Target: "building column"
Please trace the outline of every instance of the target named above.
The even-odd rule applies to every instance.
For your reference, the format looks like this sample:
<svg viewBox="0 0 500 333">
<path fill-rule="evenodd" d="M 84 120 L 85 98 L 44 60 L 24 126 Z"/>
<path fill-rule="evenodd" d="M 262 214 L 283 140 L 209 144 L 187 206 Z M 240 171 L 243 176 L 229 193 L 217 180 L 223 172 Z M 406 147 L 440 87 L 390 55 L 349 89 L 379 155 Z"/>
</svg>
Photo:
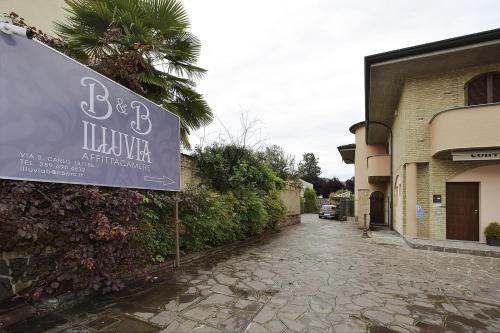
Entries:
<svg viewBox="0 0 500 333">
<path fill-rule="evenodd" d="M 406 166 L 406 222 L 405 235 L 413 237 L 417 237 L 417 223 L 418 223 L 416 214 L 417 196 L 417 163 L 407 163 Z"/>
<path fill-rule="evenodd" d="M 358 228 L 362 228 L 366 225 L 364 225 L 365 221 L 364 220 L 366 214 L 366 222 L 368 226 L 369 224 L 369 216 L 370 204 L 369 199 L 370 191 L 367 189 L 358 189 L 357 196 L 355 203 L 355 208 L 357 219 L 358 224 Z"/>
</svg>

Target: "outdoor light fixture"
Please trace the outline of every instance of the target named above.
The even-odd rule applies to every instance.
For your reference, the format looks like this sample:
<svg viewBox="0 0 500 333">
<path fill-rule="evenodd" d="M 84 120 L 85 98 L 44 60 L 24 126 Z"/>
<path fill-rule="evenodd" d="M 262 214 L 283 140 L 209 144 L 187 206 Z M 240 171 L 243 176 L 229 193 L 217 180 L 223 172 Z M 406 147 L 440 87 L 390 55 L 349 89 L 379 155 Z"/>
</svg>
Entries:
<svg viewBox="0 0 500 333">
<path fill-rule="evenodd" d="M 0 22 L 0 31 L 7 34 L 13 34 L 25 37 L 29 39 L 32 39 L 34 35 L 33 31 L 29 29 L 24 28 L 11 24 L 7 22 Z"/>
</svg>

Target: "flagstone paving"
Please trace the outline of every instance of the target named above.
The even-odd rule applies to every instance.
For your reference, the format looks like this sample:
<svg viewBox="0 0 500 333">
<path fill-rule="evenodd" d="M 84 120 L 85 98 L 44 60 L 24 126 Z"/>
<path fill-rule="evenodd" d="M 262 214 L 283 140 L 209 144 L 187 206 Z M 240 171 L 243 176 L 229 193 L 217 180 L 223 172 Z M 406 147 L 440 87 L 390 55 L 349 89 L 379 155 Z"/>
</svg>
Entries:
<svg viewBox="0 0 500 333">
<path fill-rule="evenodd" d="M 389 232 L 372 233 L 372 238 L 363 239 L 360 232 L 352 223 L 319 220 L 316 215 L 302 215 L 302 225 L 292 226 L 265 240 L 219 257 L 159 277 L 156 283 L 131 290 L 127 293 L 107 297 L 55 315 L 64 323 L 48 332 L 312 332 L 500 332 L 500 259 L 411 249 L 400 237 Z"/>
</svg>

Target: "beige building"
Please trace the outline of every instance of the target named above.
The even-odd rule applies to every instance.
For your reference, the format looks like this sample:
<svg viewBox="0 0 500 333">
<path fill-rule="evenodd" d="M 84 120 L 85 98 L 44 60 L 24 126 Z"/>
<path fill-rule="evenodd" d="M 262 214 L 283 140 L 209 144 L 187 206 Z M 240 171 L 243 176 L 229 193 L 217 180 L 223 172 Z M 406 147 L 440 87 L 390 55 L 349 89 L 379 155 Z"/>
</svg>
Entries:
<svg viewBox="0 0 500 333">
<path fill-rule="evenodd" d="M 491 222 L 500 221 L 500 90 L 500 29 L 498 29 L 365 57 L 365 121 L 352 125 L 350 130 L 355 136 L 355 144 L 337 147 L 344 161 L 355 165 L 355 214 L 360 226 L 366 223 L 386 225 L 405 236 L 422 238 L 463 240 L 485 242 L 484 229 Z"/>
<path fill-rule="evenodd" d="M 314 191 L 313 184 L 306 181 L 302 179 L 299 179 L 301 185 L 300 192 L 300 197 L 303 198 L 304 196 L 305 189 L 308 188 Z"/>
<path fill-rule="evenodd" d="M 14 12 L 24 19 L 26 23 L 37 28 L 50 35 L 55 35 L 54 22 L 60 22 L 64 20 L 66 16 L 65 5 L 64 0 L 0 0 L 0 16 L 4 13 L 10 14 L 9 13 Z"/>
</svg>

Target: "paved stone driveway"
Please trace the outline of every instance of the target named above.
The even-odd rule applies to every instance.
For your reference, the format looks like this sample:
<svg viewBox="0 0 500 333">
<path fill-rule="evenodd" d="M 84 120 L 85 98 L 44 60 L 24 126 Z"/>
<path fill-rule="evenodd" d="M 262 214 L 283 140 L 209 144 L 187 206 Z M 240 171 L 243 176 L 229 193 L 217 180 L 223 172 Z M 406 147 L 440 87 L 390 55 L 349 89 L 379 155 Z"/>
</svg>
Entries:
<svg viewBox="0 0 500 333">
<path fill-rule="evenodd" d="M 399 237 L 388 232 L 374 233 L 370 239 L 361 239 L 361 233 L 351 223 L 319 220 L 316 215 L 303 215 L 301 225 L 293 226 L 262 242 L 228 254 L 226 258 L 213 258 L 196 267 L 187 268 L 160 278 L 167 280 L 133 291 L 132 295 L 113 296 L 58 314 L 55 318 L 69 321 L 50 332 L 216 332 L 220 331 L 235 332 L 393 332 L 500 332 L 500 259 L 409 249 Z"/>
</svg>

